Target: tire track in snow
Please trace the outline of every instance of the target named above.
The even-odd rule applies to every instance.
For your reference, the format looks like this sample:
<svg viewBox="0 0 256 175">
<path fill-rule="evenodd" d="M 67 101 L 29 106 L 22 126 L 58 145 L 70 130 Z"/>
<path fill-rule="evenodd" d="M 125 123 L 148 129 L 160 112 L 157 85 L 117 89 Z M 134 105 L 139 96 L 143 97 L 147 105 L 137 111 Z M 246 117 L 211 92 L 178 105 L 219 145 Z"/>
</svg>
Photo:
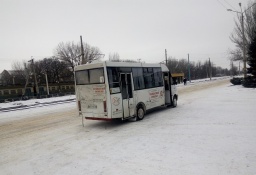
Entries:
<svg viewBox="0 0 256 175">
<path fill-rule="evenodd" d="M 215 87 L 220 86 L 224 84 L 226 84 L 230 81 L 229 77 L 228 79 L 221 79 L 212 81 L 208 82 L 210 81 L 203 83 L 205 82 L 200 83 L 192 84 L 185 86 L 178 87 L 178 94 L 181 95 L 197 91 L 206 89 Z"/>
<path fill-rule="evenodd" d="M 30 105 L 24 105 L 13 107 L 4 108 L 0 108 L 0 113 L 3 112 L 8 112 L 22 110 L 29 109 L 33 108 L 42 107 L 53 105 L 61 104 L 66 103 L 75 102 L 75 99 L 67 99 L 69 100 L 55 101 L 52 102 L 38 103 Z"/>
</svg>

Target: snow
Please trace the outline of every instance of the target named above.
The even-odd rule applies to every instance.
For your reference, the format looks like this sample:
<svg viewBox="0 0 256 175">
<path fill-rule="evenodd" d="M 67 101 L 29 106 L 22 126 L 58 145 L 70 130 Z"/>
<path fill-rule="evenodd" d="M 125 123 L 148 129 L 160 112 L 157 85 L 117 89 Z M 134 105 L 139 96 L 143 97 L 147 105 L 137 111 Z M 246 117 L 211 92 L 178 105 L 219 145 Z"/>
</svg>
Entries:
<svg viewBox="0 0 256 175">
<path fill-rule="evenodd" d="M 245 174 L 250 175 L 256 174 L 256 119 L 255 115 L 256 89 L 243 88 L 242 86 L 233 86 L 226 80 L 217 80 L 202 83 L 198 82 L 191 84 L 178 86 L 180 93 L 177 108 L 164 108 L 148 113 L 142 121 L 136 122 L 121 122 L 85 121 L 85 128 L 81 124 L 81 119 L 77 115 L 75 102 L 60 104 L 4 113 L 0 113 L 0 174 L 93 174 L 120 174 L 124 175 L 137 174 L 147 174 L 210 175 L 224 174 L 237 175 Z"/>
<path fill-rule="evenodd" d="M 55 97 L 47 98 L 37 99 L 33 99 L 21 101 L 10 102 L 6 103 L 0 103 L 0 109 L 2 108 L 6 108 L 16 106 L 29 105 L 33 105 L 37 103 L 44 103 L 58 101 L 63 101 L 71 99 L 74 99 L 75 97 L 75 95 L 66 95 L 68 96 Z"/>
<path fill-rule="evenodd" d="M 27 109 L 21 110 L 17 110 L 10 112 L 2 112 L 0 111 L 0 123 L 12 120 L 13 121 L 19 119 L 31 117 L 34 117 L 35 115 L 42 114 L 42 113 L 46 114 L 54 112 L 61 111 L 66 108 L 70 108 L 70 107 L 74 108 L 76 104 L 75 103 L 75 95 L 67 95 L 67 96 L 38 99 L 32 99 L 24 101 L 19 101 L 4 103 L 0 103 L 0 110 L 6 109 L 11 108 L 15 108 L 19 107 L 26 106 L 29 108 Z M 57 105 L 59 103 L 62 105 Z"/>
</svg>

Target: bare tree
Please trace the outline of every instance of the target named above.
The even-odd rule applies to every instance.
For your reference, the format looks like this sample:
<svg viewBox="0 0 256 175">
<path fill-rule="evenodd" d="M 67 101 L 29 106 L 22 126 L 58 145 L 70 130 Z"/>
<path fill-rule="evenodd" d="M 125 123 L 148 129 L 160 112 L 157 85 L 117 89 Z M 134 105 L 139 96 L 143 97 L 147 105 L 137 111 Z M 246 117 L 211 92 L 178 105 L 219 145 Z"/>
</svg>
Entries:
<svg viewBox="0 0 256 175">
<path fill-rule="evenodd" d="M 48 82 L 51 83 L 69 82 L 72 81 L 73 75 L 72 71 L 69 68 L 66 62 L 62 61 L 57 58 L 53 56 L 49 58 L 44 58 L 44 59 L 39 61 L 35 63 L 37 75 L 39 75 L 39 82 L 44 83 L 45 83 L 45 74 L 47 74 Z"/>
<path fill-rule="evenodd" d="M 229 55 L 230 53 L 229 58 L 230 60 L 235 61 L 239 61 L 243 60 L 243 54 L 241 48 L 237 48 L 239 47 L 235 48 L 234 50 L 229 50 Z"/>
<path fill-rule="evenodd" d="M 131 59 L 123 59 L 125 60 L 121 60 L 121 62 L 128 62 L 132 63 L 136 63 L 139 62 Z"/>
<path fill-rule="evenodd" d="M 6 86 L 7 85 L 11 85 L 12 83 L 12 77 L 8 71 L 6 70 L 4 70 L 1 74 L 1 78 L 2 84 Z"/>
<path fill-rule="evenodd" d="M 252 6 L 256 1 L 254 0 L 253 2 L 249 2 L 248 6 L 243 10 L 245 10 L 244 17 L 244 27 L 245 41 L 245 45 L 246 51 L 248 51 L 248 47 L 249 43 L 251 43 L 252 40 L 254 35 L 254 31 L 256 30 L 256 5 Z M 236 47 L 238 47 L 234 50 L 230 50 L 229 52 L 231 56 L 230 57 L 231 60 L 236 61 L 241 60 L 244 58 L 240 55 L 242 55 L 243 45 L 243 41 L 242 22 L 242 18 L 240 13 L 237 13 L 237 18 L 235 21 L 235 27 L 233 32 L 230 37 L 231 41 L 236 44 Z"/>
<path fill-rule="evenodd" d="M 95 60 L 100 60 L 104 54 L 102 54 L 99 48 L 94 46 L 90 46 L 90 45 L 86 43 L 82 44 L 84 45 L 85 61 L 82 61 L 85 63 L 83 64 L 90 63 Z"/>
<path fill-rule="evenodd" d="M 109 56 L 109 61 L 116 62 L 121 62 L 121 60 L 119 54 L 116 52 L 112 53 L 110 53 Z"/>
<path fill-rule="evenodd" d="M 84 52 L 84 56 L 85 60 L 82 60 L 81 55 L 81 44 L 79 43 L 75 44 L 74 42 L 65 42 L 67 43 L 61 42 L 61 44 L 60 42 L 55 50 L 55 55 L 61 60 L 67 63 L 71 68 L 74 72 L 74 67 L 83 63 L 85 64 L 89 62 L 89 63 L 93 61 L 94 60 L 98 60 L 100 59 L 102 55 L 99 49 L 99 48 L 92 46 L 86 43 L 83 43 Z"/>
<path fill-rule="evenodd" d="M 24 60 L 20 62 L 16 61 L 18 62 L 13 62 L 12 65 L 12 72 L 11 72 L 13 77 L 14 77 L 15 84 L 17 84 L 24 85 L 26 82 L 27 76 L 29 72 L 28 67 L 27 69 L 27 64 L 25 60 Z"/>
</svg>

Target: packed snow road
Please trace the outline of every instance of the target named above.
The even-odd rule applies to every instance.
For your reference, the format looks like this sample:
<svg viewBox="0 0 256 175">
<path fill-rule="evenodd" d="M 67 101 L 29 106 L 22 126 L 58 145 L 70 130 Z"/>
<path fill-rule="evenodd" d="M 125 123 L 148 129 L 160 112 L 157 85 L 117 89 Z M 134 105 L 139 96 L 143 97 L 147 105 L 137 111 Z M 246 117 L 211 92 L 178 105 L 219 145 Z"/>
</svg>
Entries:
<svg viewBox="0 0 256 175">
<path fill-rule="evenodd" d="M 231 86 L 227 79 L 177 87 L 180 94 L 177 108 L 166 108 L 152 112 L 146 115 L 143 121 L 135 122 L 113 122 L 91 121 L 86 120 L 84 128 L 81 124 L 81 118 L 78 117 L 75 103 L 63 104 L 32 109 L 25 111 L 14 111 L 7 114 L 0 114 L 0 174 L 109 174 L 177 174 L 181 175 L 202 174 L 238 174 L 244 174 L 251 175 L 256 174 L 256 120 L 255 113 L 256 89 L 246 89 L 239 86 Z"/>
</svg>

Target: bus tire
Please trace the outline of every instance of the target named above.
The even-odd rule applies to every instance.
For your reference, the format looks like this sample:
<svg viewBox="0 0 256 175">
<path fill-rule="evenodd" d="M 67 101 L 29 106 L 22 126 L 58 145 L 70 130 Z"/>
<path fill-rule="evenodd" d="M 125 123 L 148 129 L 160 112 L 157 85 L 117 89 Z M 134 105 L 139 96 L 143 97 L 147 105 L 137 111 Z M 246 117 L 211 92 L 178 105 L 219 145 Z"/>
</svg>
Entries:
<svg viewBox="0 0 256 175">
<path fill-rule="evenodd" d="M 177 97 L 175 97 L 173 98 L 172 107 L 176 108 L 174 107 L 177 107 Z"/>
<path fill-rule="evenodd" d="M 137 109 L 137 117 L 136 115 L 137 121 L 142 120 L 144 119 L 145 113 L 144 108 L 141 106 L 140 105 Z"/>
</svg>

